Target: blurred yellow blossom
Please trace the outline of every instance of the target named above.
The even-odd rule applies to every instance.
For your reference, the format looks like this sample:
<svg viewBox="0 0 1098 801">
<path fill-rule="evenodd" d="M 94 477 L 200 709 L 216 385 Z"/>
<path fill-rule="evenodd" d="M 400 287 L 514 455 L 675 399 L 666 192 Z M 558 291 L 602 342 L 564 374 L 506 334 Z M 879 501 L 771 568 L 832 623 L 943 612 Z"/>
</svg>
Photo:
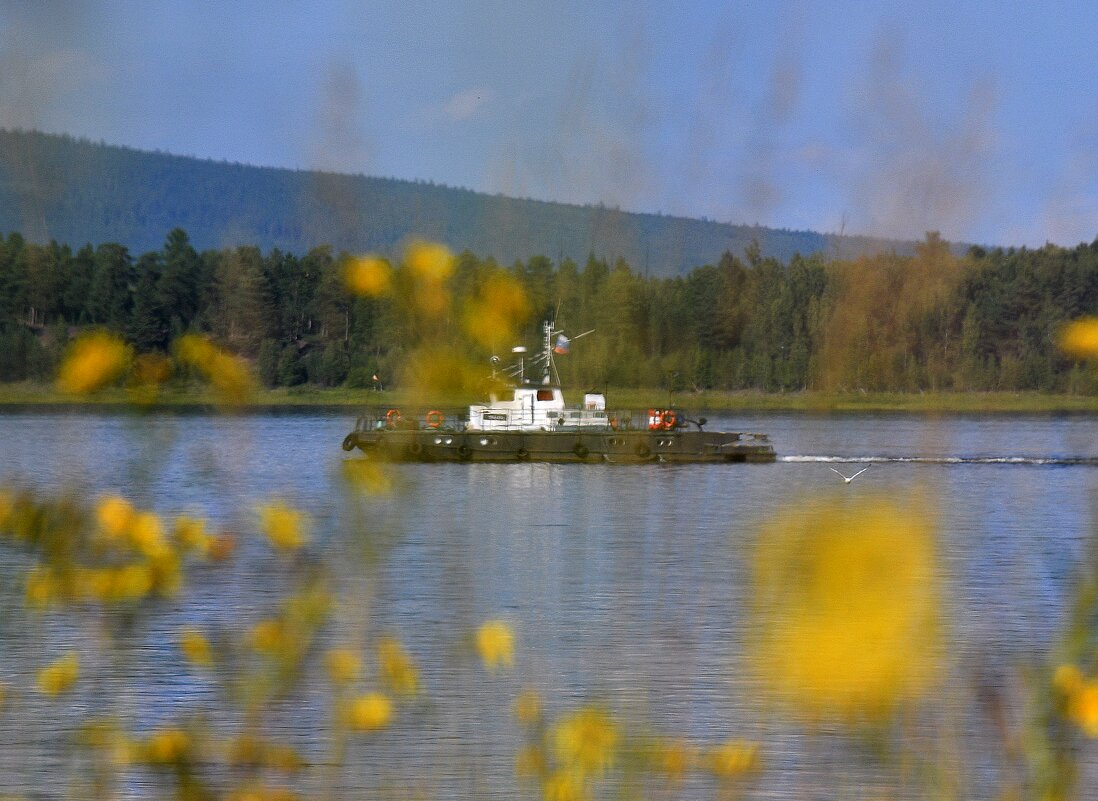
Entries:
<svg viewBox="0 0 1098 801">
<path fill-rule="evenodd" d="M 1066 717 L 1077 725 L 1090 737 L 1098 737 L 1098 681 L 1087 679 L 1079 668 L 1072 664 L 1058 666 L 1053 678 L 1053 686 L 1063 695 Z"/>
<path fill-rule="evenodd" d="M 276 655 L 285 649 L 287 642 L 285 629 L 281 621 L 274 619 L 266 619 L 257 623 L 251 630 L 249 639 L 253 649 L 261 653 Z"/>
<path fill-rule="evenodd" d="M 546 769 L 545 758 L 541 749 L 535 745 L 529 745 L 520 749 L 516 755 L 515 764 L 515 774 L 521 778 L 536 778 L 542 776 Z"/>
<path fill-rule="evenodd" d="M 1059 332 L 1059 347 L 1065 354 L 1078 359 L 1092 358 L 1098 356 L 1098 317 L 1083 317 L 1064 325 Z"/>
<path fill-rule="evenodd" d="M 96 515 L 99 526 L 102 531 L 109 539 L 116 540 L 125 536 L 131 525 L 136 513 L 132 505 L 121 497 L 111 495 L 100 500 L 96 509 Z"/>
<path fill-rule="evenodd" d="M 513 665 L 514 637 L 512 630 L 505 622 L 498 620 L 492 620 L 484 623 L 477 631 L 475 635 L 475 646 L 482 662 L 487 668 L 492 670 L 504 666 L 509 666 Z"/>
<path fill-rule="evenodd" d="M 540 695 L 536 690 L 529 688 L 520 693 L 514 703 L 513 708 L 516 719 L 525 726 L 533 726 L 540 721 L 542 704 Z"/>
<path fill-rule="evenodd" d="M 560 763 L 585 776 L 597 776 L 602 774 L 613 764 L 618 738 L 617 728 L 606 711 L 589 706 L 563 718 L 554 727 L 552 737 L 556 755 Z"/>
<path fill-rule="evenodd" d="M 258 507 L 263 532 L 271 544 L 281 550 L 295 550 L 303 546 L 308 540 L 306 529 L 307 519 L 304 514 L 281 501 L 273 501 Z"/>
<path fill-rule="evenodd" d="M 187 660 L 198 667 L 211 667 L 214 662 L 212 650 L 207 638 L 197 629 L 188 627 L 181 630 L 180 635 L 180 647 Z"/>
<path fill-rule="evenodd" d="M 25 600 L 27 605 L 36 609 L 43 609 L 57 599 L 60 593 L 59 583 L 51 569 L 46 567 L 36 567 L 27 573 L 25 581 Z"/>
<path fill-rule="evenodd" d="M 349 259 L 344 268 L 344 281 L 349 291 L 356 295 L 374 297 L 383 295 L 390 289 L 392 282 L 392 269 L 386 260 L 376 256 L 369 255 Z"/>
<path fill-rule="evenodd" d="M 426 318 L 438 318 L 450 309 L 451 295 L 444 285 L 454 271 L 455 263 L 453 255 L 444 245 L 415 241 L 408 246 L 405 256 L 405 264 L 415 280 L 413 300 L 416 309 Z"/>
<path fill-rule="evenodd" d="M 409 269 L 416 278 L 429 282 L 442 282 L 448 279 L 454 271 L 455 261 L 453 254 L 445 245 L 417 240 L 410 243 L 406 250 L 405 261 Z"/>
<path fill-rule="evenodd" d="M 189 334 L 179 338 L 174 345 L 176 356 L 180 362 L 187 364 L 197 369 L 213 388 L 221 401 L 232 404 L 241 403 L 249 399 L 255 390 L 255 381 L 247 365 L 242 359 L 220 349 L 205 337 Z"/>
<path fill-rule="evenodd" d="M 121 601 L 135 601 L 143 598 L 150 593 L 154 584 L 154 579 L 148 566 L 141 564 L 126 564 L 114 570 L 111 599 Z"/>
<path fill-rule="evenodd" d="M 1090 737 L 1094 738 L 1098 737 L 1098 681 L 1087 681 L 1071 697 L 1068 709 L 1069 717 Z"/>
<path fill-rule="evenodd" d="M 12 515 L 15 508 L 15 493 L 11 490 L 7 488 L 0 488 L 0 530 L 4 529 L 7 525 L 9 519 Z"/>
<path fill-rule="evenodd" d="M 129 535 L 134 548 L 143 555 L 150 558 L 157 558 L 166 555 L 168 548 L 163 536 L 163 530 L 160 519 L 154 512 L 142 511 L 134 514 L 129 527 Z"/>
<path fill-rule="evenodd" d="M 206 533 L 204 520 L 186 515 L 182 515 L 176 518 L 174 525 L 174 537 L 184 551 L 196 553 L 201 556 L 209 555 L 214 539 Z"/>
<path fill-rule="evenodd" d="M 557 771 L 546 779 L 543 788 L 543 798 L 547 801 L 582 801 L 587 798 L 586 784 L 583 777 L 571 771 Z"/>
<path fill-rule="evenodd" d="M 388 697 L 379 693 L 369 693 L 352 700 L 347 710 L 347 722 L 352 729 L 360 731 L 370 731 L 384 728 L 390 723 L 392 716 L 392 702 Z"/>
<path fill-rule="evenodd" d="M 1085 682 L 1084 676 L 1081 670 L 1074 664 L 1064 664 L 1057 667 L 1053 677 L 1053 686 L 1066 696 L 1070 696 L 1082 688 Z"/>
<path fill-rule="evenodd" d="M 418 671 L 410 656 L 398 640 L 390 636 L 383 636 L 378 643 L 378 659 L 381 677 L 387 688 L 399 695 L 414 695 L 418 689 Z"/>
<path fill-rule="evenodd" d="M 131 397 L 136 404 L 152 404 L 157 400 L 161 385 L 171 377 L 173 369 L 173 364 L 171 359 L 159 353 L 145 353 L 137 356 L 133 362 L 128 387 Z"/>
<path fill-rule="evenodd" d="M 873 497 L 845 502 L 820 498 L 799 502 L 761 530 L 754 556 L 752 650 L 753 665 L 764 685 L 793 710 L 813 718 L 825 715 L 885 715 L 900 703 L 922 696 L 937 679 L 941 660 L 941 624 L 935 540 L 928 517 L 914 508 L 902 507 L 889 498 Z"/>
<path fill-rule="evenodd" d="M 159 764 L 171 764 L 180 762 L 188 753 L 191 747 L 191 738 L 187 733 L 179 729 L 171 728 L 156 732 L 147 738 L 143 745 L 144 758 L 150 763 Z"/>
<path fill-rule="evenodd" d="M 131 358 L 131 350 L 120 338 L 105 332 L 95 332 L 78 338 L 69 348 L 59 370 L 56 387 L 63 392 L 73 394 L 88 394 L 103 388 L 117 379 L 127 368 Z"/>
<path fill-rule="evenodd" d="M 40 670 L 37 675 L 37 684 L 40 691 L 48 695 L 54 696 L 67 691 L 75 684 L 79 676 L 79 658 L 75 652 L 69 652 Z"/>
<path fill-rule="evenodd" d="M 361 659 L 355 651 L 347 648 L 339 648 L 328 651 L 325 662 L 330 680 L 337 685 L 350 683 L 358 678 L 361 672 Z"/>
<path fill-rule="evenodd" d="M 658 743 L 653 754 L 653 767 L 673 780 L 678 780 L 689 770 L 694 766 L 696 757 L 694 751 L 685 740 L 673 739 Z"/>
<path fill-rule="evenodd" d="M 382 465 L 365 459 L 346 459 L 341 462 L 341 468 L 344 478 L 351 484 L 366 493 L 374 495 L 383 495 L 391 492 L 394 485 L 392 473 Z"/>
<path fill-rule="evenodd" d="M 758 744 L 741 740 L 730 740 L 711 750 L 707 753 L 705 763 L 709 770 L 719 778 L 730 779 L 758 769 L 760 765 L 759 751 Z"/>
<path fill-rule="evenodd" d="M 462 321 L 466 332 L 474 342 L 489 348 L 509 344 L 517 334 L 518 327 L 526 321 L 530 313 L 530 304 L 522 287 L 517 281 L 508 275 L 502 273 L 488 278 L 480 285 L 476 294 L 467 305 Z"/>
</svg>

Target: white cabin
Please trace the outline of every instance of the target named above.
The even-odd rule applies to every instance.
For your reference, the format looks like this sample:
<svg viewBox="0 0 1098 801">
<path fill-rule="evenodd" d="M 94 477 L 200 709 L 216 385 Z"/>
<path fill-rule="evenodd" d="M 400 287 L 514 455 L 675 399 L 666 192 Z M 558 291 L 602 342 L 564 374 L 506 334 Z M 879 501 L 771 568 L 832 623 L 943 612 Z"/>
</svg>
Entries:
<svg viewBox="0 0 1098 801">
<path fill-rule="evenodd" d="M 491 393 L 489 403 L 470 406 L 467 429 L 479 431 L 550 431 L 579 429 L 606 429 L 610 427 L 605 407 L 605 398 L 600 395 L 586 395 L 584 409 L 570 409 L 566 407 L 562 391 L 559 387 L 547 385 L 523 385 L 514 388 Z"/>
</svg>

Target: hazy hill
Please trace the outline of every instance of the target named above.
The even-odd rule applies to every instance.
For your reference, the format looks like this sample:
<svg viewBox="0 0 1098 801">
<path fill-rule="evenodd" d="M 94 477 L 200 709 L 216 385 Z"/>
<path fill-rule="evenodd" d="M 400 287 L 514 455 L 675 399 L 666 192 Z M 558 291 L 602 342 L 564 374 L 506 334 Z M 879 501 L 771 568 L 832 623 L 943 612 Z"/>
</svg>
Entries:
<svg viewBox="0 0 1098 801">
<path fill-rule="evenodd" d="M 763 254 L 787 261 L 795 252 L 850 255 L 890 248 L 910 253 L 911 244 L 767 228 L 506 197 L 431 184 L 372 177 L 258 167 L 136 150 L 43 133 L 0 130 L 0 233 L 19 231 L 30 241 L 45 242 L 51 239 L 77 247 L 84 243 L 118 242 L 139 253 L 160 248 L 169 229 L 183 227 L 198 250 L 244 244 L 302 254 L 318 244 L 330 244 L 337 250 L 391 252 L 410 235 L 443 241 L 456 250 L 466 249 L 504 264 L 536 255 L 585 261 L 589 253 L 612 261 L 622 256 L 639 274 L 674 275 L 717 260 L 724 251 L 740 254 L 755 239 Z"/>
</svg>

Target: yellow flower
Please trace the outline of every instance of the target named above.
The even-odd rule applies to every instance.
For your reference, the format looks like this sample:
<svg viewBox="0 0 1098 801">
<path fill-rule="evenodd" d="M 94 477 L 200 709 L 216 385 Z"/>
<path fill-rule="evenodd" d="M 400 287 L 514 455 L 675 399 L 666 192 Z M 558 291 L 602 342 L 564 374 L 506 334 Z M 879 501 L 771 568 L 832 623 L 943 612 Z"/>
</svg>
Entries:
<svg viewBox="0 0 1098 801">
<path fill-rule="evenodd" d="M 381 638 L 378 644 L 378 657 L 381 676 L 387 687 L 396 694 L 407 695 L 414 695 L 418 688 L 418 672 L 410 656 L 399 641 L 392 637 L 386 636 Z"/>
<path fill-rule="evenodd" d="M 353 700 L 348 709 L 347 719 L 350 727 L 355 730 L 362 731 L 372 731 L 386 727 L 390 723 L 392 716 L 392 701 L 387 697 L 378 693 L 369 693 Z"/>
<path fill-rule="evenodd" d="M 516 328 L 529 317 L 530 306 L 523 289 L 517 281 L 504 273 L 488 277 L 481 286 L 475 297 L 470 300 L 463 317 L 464 329 L 473 340 L 484 347 L 493 347 L 510 342 L 516 334 Z"/>
<path fill-rule="evenodd" d="M 125 371 L 131 358 L 131 350 L 121 339 L 104 332 L 96 332 L 77 339 L 70 347 L 60 368 L 57 380 L 58 390 L 72 394 L 89 394 L 101 389 L 115 380 Z"/>
<path fill-rule="evenodd" d="M 1098 356 L 1098 317 L 1084 317 L 1066 324 L 1059 332 L 1059 345 L 1061 350 L 1069 356 L 1079 359 L 1090 358 Z"/>
<path fill-rule="evenodd" d="M 485 667 L 492 670 L 502 666 L 511 666 L 513 662 L 514 635 L 510 627 L 501 620 L 491 620 L 483 624 L 476 633 L 475 638 L 476 649 Z"/>
<path fill-rule="evenodd" d="M 670 740 L 658 744 L 654 754 L 654 768 L 665 774 L 672 780 L 678 780 L 691 768 L 695 760 L 694 752 L 684 740 Z"/>
<path fill-rule="evenodd" d="M 142 599 L 151 592 L 153 585 L 153 577 L 151 571 L 146 565 L 138 564 L 127 564 L 115 570 L 113 578 L 112 597 L 116 600 L 133 601 Z"/>
<path fill-rule="evenodd" d="M 211 667 L 214 661 L 211 647 L 205 636 L 196 629 L 187 627 L 180 632 L 180 647 L 186 658 L 193 664 L 200 667 Z"/>
<path fill-rule="evenodd" d="M 43 609 L 60 596 L 60 588 L 53 571 L 48 568 L 38 567 L 28 572 L 25 582 L 25 601 L 28 606 L 38 609 Z"/>
<path fill-rule="evenodd" d="M 194 334 L 181 337 L 174 345 L 177 358 L 182 362 L 193 366 L 201 373 L 214 389 L 221 401 L 232 404 L 243 403 L 251 397 L 255 388 L 255 381 L 246 363 L 241 359 L 220 349 L 206 338 Z"/>
<path fill-rule="evenodd" d="M 255 624 L 250 633 L 250 641 L 253 649 L 260 653 L 277 654 L 284 650 L 287 644 L 285 630 L 281 621 L 273 619 L 267 619 Z"/>
<path fill-rule="evenodd" d="M 295 550 L 303 546 L 309 540 L 305 531 L 306 523 L 306 515 L 281 501 L 275 501 L 261 506 L 258 509 L 263 530 L 267 538 L 272 545 L 281 550 Z"/>
<path fill-rule="evenodd" d="M 1098 681 L 1083 681 L 1073 688 L 1068 698 L 1067 709 L 1067 717 L 1078 725 L 1088 737 L 1098 737 Z"/>
<path fill-rule="evenodd" d="M 570 771 L 558 771 L 547 778 L 543 787 L 543 796 L 546 801 L 584 801 L 587 797 L 584 777 Z"/>
<path fill-rule="evenodd" d="M 137 356 L 133 363 L 129 385 L 129 392 L 134 402 L 141 404 L 150 404 L 156 401 L 161 386 L 171 375 L 173 367 L 171 359 L 158 353 L 147 353 Z"/>
<path fill-rule="evenodd" d="M 0 488 L 0 534 L 7 525 L 9 517 L 11 517 L 15 507 L 15 494 L 9 488 Z"/>
<path fill-rule="evenodd" d="M 75 684 L 79 676 L 79 658 L 75 652 L 70 652 L 38 671 L 37 682 L 39 690 L 48 695 L 54 696 L 67 691 Z"/>
<path fill-rule="evenodd" d="M 405 256 L 405 262 L 414 276 L 426 282 L 440 283 L 448 279 L 453 272 L 455 265 L 454 257 L 450 251 L 445 245 L 420 241 L 413 241 L 407 248 Z"/>
<path fill-rule="evenodd" d="M 553 738 L 557 757 L 562 764 L 585 776 L 602 774 L 612 765 L 618 738 L 617 729 L 607 712 L 596 708 L 584 708 L 564 718 L 554 727 Z"/>
<path fill-rule="evenodd" d="M 533 726 L 541 720 L 541 699 L 537 691 L 533 689 L 526 689 L 519 695 L 514 704 L 513 709 L 516 719 L 525 726 Z"/>
<path fill-rule="evenodd" d="M 356 295 L 374 297 L 381 296 L 389 290 L 392 280 L 392 269 L 386 261 L 376 256 L 363 256 L 348 260 L 344 269 L 344 281 L 349 291 Z"/>
<path fill-rule="evenodd" d="M 156 764 L 170 764 L 179 762 L 186 756 L 191 746 L 191 740 L 187 733 L 178 729 L 165 729 L 154 734 L 147 739 L 144 745 L 145 758 L 150 762 Z"/>
<path fill-rule="evenodd" d="M 151 559 L 163 557 L 168 553 L 169 549 L 163 537 L 163 529 L 159 518 L 155 513 L 146 511 L 137 513 L 133 518 L 129 530 L 130 540 L 135 549 L 143 555 Z"/>
<path fill-rule="evenodd" d="M 1085 681 L 1084 677 L 1080 669 L 1075 664 L 1065 664 L 1059 666 L 1054 673 L 1053 682 L 1054 687 L 1066 696 L 1071 696 L 1084 686 Z"/>
<path fill-rule="evenodd" d="M 97 504 L 96 515 L 99 526 L 103 533 L 111 540 L 117 540 L 125 536 L 129 529 L 136 514 L 132 505 L 123 498 L 116 496 L 106 496 Z"/>
<path fill-rule="evenodd" d="M 393 488 L 393 478 L 391 473 L 380 464 L 363 459 L 349 459 L 341 461 L 341 467 L 345 480 L 368 494 L 377 495 L 389 494 Z"/>
<path fill-rule="evenodd" d="M 361 672 L 361 660 L 356 652 L 346 648 L 338 648 L 329 651 L 326 658 L 326 666 L 330 680 L 336 685 L 347 684 L 357 679 Z"/>
<path fill-rule="evenodd" d="M 706 765 L 715 776 L 725 779 L 731 779 L 756 770 L 760 764 L 757 744 L 740 740 L 730 740 L 709 752 L 706 761 Z"/>
<path fill-rule="evenodd" d="M 764 686 L 793 710 L 814 718 L 830 715 L 844 717 L 887 715 L 896 705 L 922 696 L 936 681 L 941 661 L 941 627 L 935 540 L 926 516 L 885 498 L 870 498 L 843 504 L 821 499 L 797 505 L 761 530 L 754 559 L 751 660 Z"/>
<path fill-rule="evenodd" d="M 534 778 L 542 775 L 546 768 L 544 755 L 539 747 L 532 745 L 524 746 L 517 754 L 515 761 L 515 774 L 521 778 Z"/>
<path fill-rule="evenodd" d="M 176 518 L 174 528 L 174 537 L 184 551 L 190 552 L 192 551 L 204 557 L 210 553 L 213 538 L 205 532 L 205 520 L 183 515 Z"/>
</svg>

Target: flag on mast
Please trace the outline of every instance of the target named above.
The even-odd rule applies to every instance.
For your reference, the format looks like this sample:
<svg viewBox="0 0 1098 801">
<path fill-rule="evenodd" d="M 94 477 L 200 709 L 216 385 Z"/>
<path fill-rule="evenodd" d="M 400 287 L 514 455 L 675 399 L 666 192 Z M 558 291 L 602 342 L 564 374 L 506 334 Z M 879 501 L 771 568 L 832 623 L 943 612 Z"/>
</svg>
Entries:
<svg viewBox="0 0 1098 801">
<path fill-rule="evenodd" d="M 560 333 L 557 338 L 555 347 L 554 348 L 554 353 L 562 355 L 568 354 L 570 341 L 567 337 Z"/>
</svg>

